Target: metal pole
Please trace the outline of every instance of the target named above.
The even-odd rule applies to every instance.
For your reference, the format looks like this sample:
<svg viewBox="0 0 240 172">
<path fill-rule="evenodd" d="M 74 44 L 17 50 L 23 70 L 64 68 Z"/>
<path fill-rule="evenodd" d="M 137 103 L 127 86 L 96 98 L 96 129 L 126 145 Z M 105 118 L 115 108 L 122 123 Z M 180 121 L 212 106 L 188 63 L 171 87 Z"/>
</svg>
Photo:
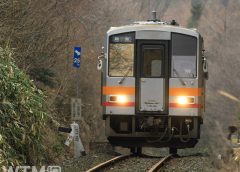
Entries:
<svg viewBox="0 0 240 172">
<path fill-rule="evenodd" d="M 79 98 L 80 96 L 80 87 L 79 89 L 80 83 L 80 73 L 77 67 L 76 70 L 76 81 L 77 79 L 76 84 L 76 90 L 77 92 L 76 97 Z"/>
</svg>

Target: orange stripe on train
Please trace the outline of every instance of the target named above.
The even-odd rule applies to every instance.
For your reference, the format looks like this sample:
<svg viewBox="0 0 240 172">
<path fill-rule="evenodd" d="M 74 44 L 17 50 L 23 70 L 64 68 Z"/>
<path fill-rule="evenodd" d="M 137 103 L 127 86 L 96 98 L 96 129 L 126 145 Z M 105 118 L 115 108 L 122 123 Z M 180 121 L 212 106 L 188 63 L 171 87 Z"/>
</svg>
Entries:
<svg viewBox="0 0 240 172">
<path fill-rule="evenodd" d="M 169 96 L 201 96 L 202 93 L 202 89 L 200 88 L 169 88 Z"/>
<path fill-rule="evenodd" d="M 105 95 L 109 95 L 113 94 L 120 95 L 135 95 L 135 87 L 131 87 L 121 86 L 122 87 L 116 86 L 105 86 L 101 89 L 103 89 L 102 92 Z"/>
</svg>

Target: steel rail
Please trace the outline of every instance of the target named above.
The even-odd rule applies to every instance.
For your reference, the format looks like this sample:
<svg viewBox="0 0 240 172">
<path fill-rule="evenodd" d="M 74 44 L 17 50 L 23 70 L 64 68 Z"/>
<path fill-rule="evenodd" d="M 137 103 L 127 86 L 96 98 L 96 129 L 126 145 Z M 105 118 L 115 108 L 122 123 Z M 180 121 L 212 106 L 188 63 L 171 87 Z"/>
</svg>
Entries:
<svg viewBox="0 0 240 172">
<path fill-rule="evenodd" d="M 129 154 L 125 155 L 120 155 L 104 162 L 97 165 L 86 171 L 87 172 L 95 172 L 100 170 L 110 165 L 119 161 L 127 158 L 131 156 L 132 156 L 132 154 Z"/>
<path fill-rule="evenodd" d="M 150 170 L 147 171 L 149 172 L 158 172 L 161 167 L 162 167 L 164 163 L 170 159 L 171 159 L 172 155 L 172 154 L 169 155 L 163 158 L 158 162 L 154 165 L 152 166 Z"/>
</svg>

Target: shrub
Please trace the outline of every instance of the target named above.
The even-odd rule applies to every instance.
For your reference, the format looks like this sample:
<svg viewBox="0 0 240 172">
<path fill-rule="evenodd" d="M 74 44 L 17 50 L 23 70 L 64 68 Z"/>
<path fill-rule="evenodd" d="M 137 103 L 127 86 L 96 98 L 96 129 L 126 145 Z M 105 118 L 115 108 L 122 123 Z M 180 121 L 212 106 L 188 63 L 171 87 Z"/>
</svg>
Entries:
<svg viewBox="0 0 240 172">
<path fill-rule="evenodd" d="M 12 56 L 13 54 L 10 48 L 0 48 L 0 166 L 18 165 L 22 165 L 26 164 L 31 165 L 35 165 L 39 164 L 44 157 L 44 148 L 42 143 L 43 135 L 43 128 L 45 123 L 47 119 L 47 115 L 43 105 L 45 96 L 41 91 L 35 87 L 33 83 L 26 74 L 19 69 L 14 63 Z"/>
</svg>

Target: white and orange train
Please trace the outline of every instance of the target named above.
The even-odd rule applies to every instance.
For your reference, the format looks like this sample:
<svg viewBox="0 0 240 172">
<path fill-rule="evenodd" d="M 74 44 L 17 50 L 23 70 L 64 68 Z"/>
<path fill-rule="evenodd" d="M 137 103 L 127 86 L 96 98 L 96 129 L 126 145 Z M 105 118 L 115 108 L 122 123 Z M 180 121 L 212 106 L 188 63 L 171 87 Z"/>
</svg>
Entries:
<svg viewBox="0 0 240 172">
<path fill-rule="evenodd" d="M 177 149 L 194 147 L 200 137 L 200 126 L 203 122 L 203 114 L 205 107 L 205 80 L 207 77 L 207 62 L 204 56 L 203 43 L 203 39 L 196 29 L 188 29 L 178 26 L 174 20 L 168 23 L 154 19 L 146 22 L 135 22 L 134 24 L 117 27 L 112 27 L 107 31 L 105 46 L 103 54 L 99 59 L 99 67 L 102 71 L 102 95 L 103 117 L 106 125 L 106 135 L 110 143 L 114 146 L 121 146 L 130 148 L 133 153 L 140 153 L 142 147 L 169 147 L 170 153 L 177 153 Z"/>
</svg>

